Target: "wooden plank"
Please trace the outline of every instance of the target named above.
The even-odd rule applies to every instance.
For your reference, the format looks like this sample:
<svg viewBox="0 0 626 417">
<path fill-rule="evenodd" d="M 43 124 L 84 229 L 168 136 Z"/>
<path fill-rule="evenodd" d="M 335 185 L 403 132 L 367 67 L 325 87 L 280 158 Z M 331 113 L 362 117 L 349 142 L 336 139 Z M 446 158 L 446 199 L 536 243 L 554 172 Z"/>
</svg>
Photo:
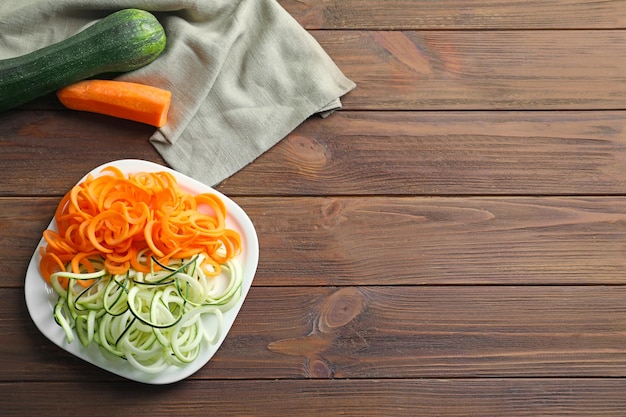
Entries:
<svg viewBox="0 0 626 417">
<path fill-rule="evenodd" d="M 626 276 L 626 260 L 623 255 L 623 243 L 626 239 L 626 206 L 624 197 L 538 198 L 445 198 L 386 197 L 364 198 L 341 197 L 333 198 L 280 198 L 240 197 L 235 199 L 251 217 L 259 236 L 261 256 L 254 286 L 345 285 L 516 284 L 623 284 Z M 57 198 L 42 199 L 31 201 L 27 198 L 0 198 L 0 218 L 3 238 L 0 242 L 0 262 L 5 268 L 0 287 L 22 287 L 28 263 L 43 231 L 52 217 Z"/>
<path fill-rule="evenodd" d="M 574 29 L 585 28 L 608 29 L 620 29 L 624 27 L 624 15 L 626 15 L 626 3 L 619 1 L 568 0 L 543 1 L 511 0 L 504 2 L 497 0 L 474 0 L 470 2 L 461 0 L 387 0 L 383 2 L 376 0 L 279 0 L 280 4 L 307 29 L 365 29 L 402 30 L 411 29 L 428 30 L 503 29 Z"/>
<path fill-rule="evenodd" d="M 350 198 L 238 199 L 256 225 L 261 247 L 261 255 L 256 284 L 261 285 L 310 285 L 485 284 L 624 284 L 626 264 L 623 254 L 623 243 L 626 238 L 626 208 L 623 198 L 381 198 Z"/>
<path fill-rule="evenodd" d="M 190 379 L 334 379 L 515 377 L 625 377 L 626 373 L 624 326 L 626 289 L 622 286 L 389 286 L 382 287 L 253 287 L 234 325 L 221 348 L 209 363 Z M 0 348 L 0 381 L 114 381 L 120 379 L 71 356 L 45 339 L 32 324 L 26 324 L 27 313 L 20 289 L 0 289 L 0 332 L 3 342 Z"/>
<path fill-rule="evenodd" d="M 623 56 L 622 46 L 626 41 L 626 31 L 604 30 L 526 31 L 354 31 L 323 30 L 312 33 L 345 74 L 357 83 L 357 87 L 343 98 L 344 109 L 357 110 L 501 110 L 624 109 L 626 105 L 626 60 Z"/>
<path fill-rule="evenodd" d="M 83 417 L 86 410 L 91 410 L 89 415 L 100 416 L 105 409 L 107 415 L 160 416 L 169 417 L 174 413 L 191 417 L 207 415 L 207 410 L 220 416 L 288 416 L 317 417 L 321 415 L 336 415 L 358 417 L 403 417 L 414 415 L 502 417 L 533 416 L 617 416 L 626 413 L 626 401 L 623 394 L 626 382 L 620 379 L 495 379 L 352 380 L 304 381 L 273 380 L 263 381 L 187 381 L 170 386 L 157 387 L 127 383 L 105 383 L 92 381 L 51 384 L 42 383 L 0 384 L 3 394 L 2 412 L 4 417 L 41 416 Z M 72 400 L 60 400 L 77 391 L 82 395 L 72 395 Z"/>
<path fill-rule="evenodd" d="M 268 377 L 309 378 L 344 378 L 499 377 L 604 376 L 623 377 L 626 371 L 624 332 L 625 288 L 594 286 L 531 286 L 527 287 L 497 286 L 412 287 L 386 287 L 304 288 L 253 288 L 236 324 L 220 352 L 210 364 L 198 373 L 198 377 L 229 377 L 259 378 L 262 373 Z"/>
<path fill-rule="evenodd" d="M 217 189 L 229 195 L 490 195 L 575 195 L 622 194 L 626 188 L 626 143 L 624 137 L 626 115 L 625 111 L 503 112 L 360 112 L 340 111 L 326 119 L 311 118 L 250 165 L 221 184 Z M 22 111 L 0 117 L 0 147 L 3 159 L 0 165 L 0 195 L 62 195 L 90 169 L 115 159 L 138 158 L 164 163 L 148 140 L 150 129 L 138 129 L 135 124 L 87 115 Z M 80 152 L 81 164 L 76 164 L 68 147 Z M 82 136 L 91 138 L 87 144 Z"/>
<path fill-rule="evenodd" d="M 163 163 L 162 159 L 148 140 L 154 128 L 144 125 L 120 119 L 82 112 L 60 111 L 10 111 L 0 114 L 0 150 L 2 157 L 0 164 L 0 196 L 21 195 L 62 195 L 86 173 L 86 168 L 91 169 L 116 159 L 125 159 L 138 158 Z"/>
<path fill-rule="evenodd" d="M 33 255 L 44 231 L 50 222 L 53 216 L 60 198 L 44 198 L 40 199 L 24 198 L 0 198 L 0 262 L 3 272 L 0 278 L 0 287 L 11 286 L 21 288 L 23 287 L 27 269 L 30 259 Z"/>
<path fill-rule="evenodd" d="M 324 120 L 309 120 L 269 151 L 220 186 L 220 191 L 235 195 L 365 195 L 369 194 L 400 195 L 468 195 L 480 194 L 523 195 L 622 194 L 626 188 L 626 141 L 624 137 L 626 111 L 598 112 L 359 112 L 341 111 Z"/>
<path fill-rule="evenodd" d="M 570 31 L 440 31 L 436 32 L 410 31 L 320 31 L 312 33 L 346 75 L 357 83 L 357 88 L 343 98 L 345 109 L 356 110 L 473 110 L 490 109 L 507 110 L 574 109 L 624 109 L 626 105 L 626 60 L 622 52 L 622 46 L 626 41 L 626 31 L 603 31 L 574 30 Z"/>
</svg>

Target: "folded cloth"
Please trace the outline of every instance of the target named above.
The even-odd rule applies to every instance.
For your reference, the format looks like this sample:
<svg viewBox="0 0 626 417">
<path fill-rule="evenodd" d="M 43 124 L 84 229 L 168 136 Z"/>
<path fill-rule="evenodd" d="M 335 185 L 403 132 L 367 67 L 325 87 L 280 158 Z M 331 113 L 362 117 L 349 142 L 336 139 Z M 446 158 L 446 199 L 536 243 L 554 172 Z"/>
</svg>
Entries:
<svg viewBox="0 0 626 417">
<path fill-rule="evenodd" d="M 168 44 L 159 58 L 143 68 L 121 75 L 118 79 L 148 84 L 173 91 L 173 98 L 167 124 L 154 132 L 150 141 L 171 167 L 208 185 L 215 185 L 247 165 L 283 138 L 310 116 L 318 114 L 324 117 L 341 107 L 340 98 L 356 86 L 345 76 L 312 36 L 303 28 L 274 0 L 54 0 L 21 0 L 16 2 L 0 1 L 0 59 L 22 55 L 68 37 L 94 21 L 122 8 L 138 8 L 153 12 L 165 28 Z"/>
</svg>

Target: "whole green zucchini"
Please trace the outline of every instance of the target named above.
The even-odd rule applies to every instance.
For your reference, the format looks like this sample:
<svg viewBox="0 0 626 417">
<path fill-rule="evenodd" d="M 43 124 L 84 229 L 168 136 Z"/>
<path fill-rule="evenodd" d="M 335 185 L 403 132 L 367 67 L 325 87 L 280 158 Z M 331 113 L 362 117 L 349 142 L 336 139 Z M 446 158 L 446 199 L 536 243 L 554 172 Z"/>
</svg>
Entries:
<svg viewBox="0 0 626 417">
<path fill-rule="evenodd" d="M 165 48 L 166 40 L 164 29 L 154 15 L 143 10 L 135 9 L 124 9 L 111 14 L 67 39 L 24 55 L 0 61 L 0 111 L 4 111 L 26 103 L 62 87 L 99 74 L 128 72 L 146 65 L 160 55 Z"/>
</svg>

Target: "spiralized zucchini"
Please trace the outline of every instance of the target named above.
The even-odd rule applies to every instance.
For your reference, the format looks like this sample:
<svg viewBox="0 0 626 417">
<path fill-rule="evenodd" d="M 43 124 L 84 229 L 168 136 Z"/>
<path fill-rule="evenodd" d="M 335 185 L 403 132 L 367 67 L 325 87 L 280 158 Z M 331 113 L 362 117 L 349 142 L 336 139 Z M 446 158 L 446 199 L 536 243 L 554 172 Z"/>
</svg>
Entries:
<svg viewBox="0 0 626 417">
<path fill-rule="evenodd" d="M 148 373 L 157 373 L 170 366 L 183 366 L 196 358 L 205 344 L 216 344 L 222 336 L 223 319 L 222 314 L 236 304 L 241 295 L 243 275 L 240 263 L 235 257 L 222 265 L 220 276 L 206 275 L 202 266 L 204 259 L 201 254 L 192 258 L 166 265 L 160 264 L 149 273 L 138 272 L 132 269 L 123 275 L 108 274 L 104 267 L 93 273 L 57 272 L 51 275 L 52 286 L 59 297 L 54 309 L 54 320 L 63 328 L 68 343 L 72 343 L 76 337 L 85 346 L 95 343 L 105 352 L 127 360 L 133 367 Z M 66 290 L 63 284 L 66 279 L 68 283 Z"/>
</svg>

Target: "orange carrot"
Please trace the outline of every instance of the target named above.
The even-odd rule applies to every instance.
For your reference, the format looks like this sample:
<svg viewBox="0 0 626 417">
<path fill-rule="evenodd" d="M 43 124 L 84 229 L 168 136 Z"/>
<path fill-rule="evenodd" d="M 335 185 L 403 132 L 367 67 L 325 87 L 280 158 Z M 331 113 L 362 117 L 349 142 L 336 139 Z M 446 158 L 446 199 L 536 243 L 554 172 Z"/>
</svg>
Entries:
<svg viewBox="0 0 626 417">
<path fill-rule="evenodd" d="M 160 127 L 166 124 L 172 96 L 170 91 L 147 85 L 113 80 L 86 80 L 64 87 L 57 91 L 57 96 L 61 103 L 70 109 L 97 113 L 130 120 Z"/>
<path fill-rule="evenodd" d="M 150 258 L 155 257 L 162 264 L 174 259 L 186 259 L 202 253 L 206 258 L 201 267 L 209 275 L 219 275 L 222 264 L 238 254 L 241 249 L 241 237 L 238 232 L 226 227 L 226 207 L 221 199 L 214 194 L 206 193 L 193 196 L 181 189 L 172 175 L 166 172 L 142 173 L 126 176 L 115 168 L 107 169 L 99 176 L 90 175 L 82 182 L 72 188 L 62 199 L 55 213 L 57 231 L 47 230 L 42 233 L 46 244 L 41 250 L 40 272 L 48 283 L 53 272 L 67 270 L 75 273 L 92 272 L 94 268 L 92 261 L 97 258 L 110 274 L 125 274 L 130 268 L 147 273 L 154 267 Z"/>
</svg>

